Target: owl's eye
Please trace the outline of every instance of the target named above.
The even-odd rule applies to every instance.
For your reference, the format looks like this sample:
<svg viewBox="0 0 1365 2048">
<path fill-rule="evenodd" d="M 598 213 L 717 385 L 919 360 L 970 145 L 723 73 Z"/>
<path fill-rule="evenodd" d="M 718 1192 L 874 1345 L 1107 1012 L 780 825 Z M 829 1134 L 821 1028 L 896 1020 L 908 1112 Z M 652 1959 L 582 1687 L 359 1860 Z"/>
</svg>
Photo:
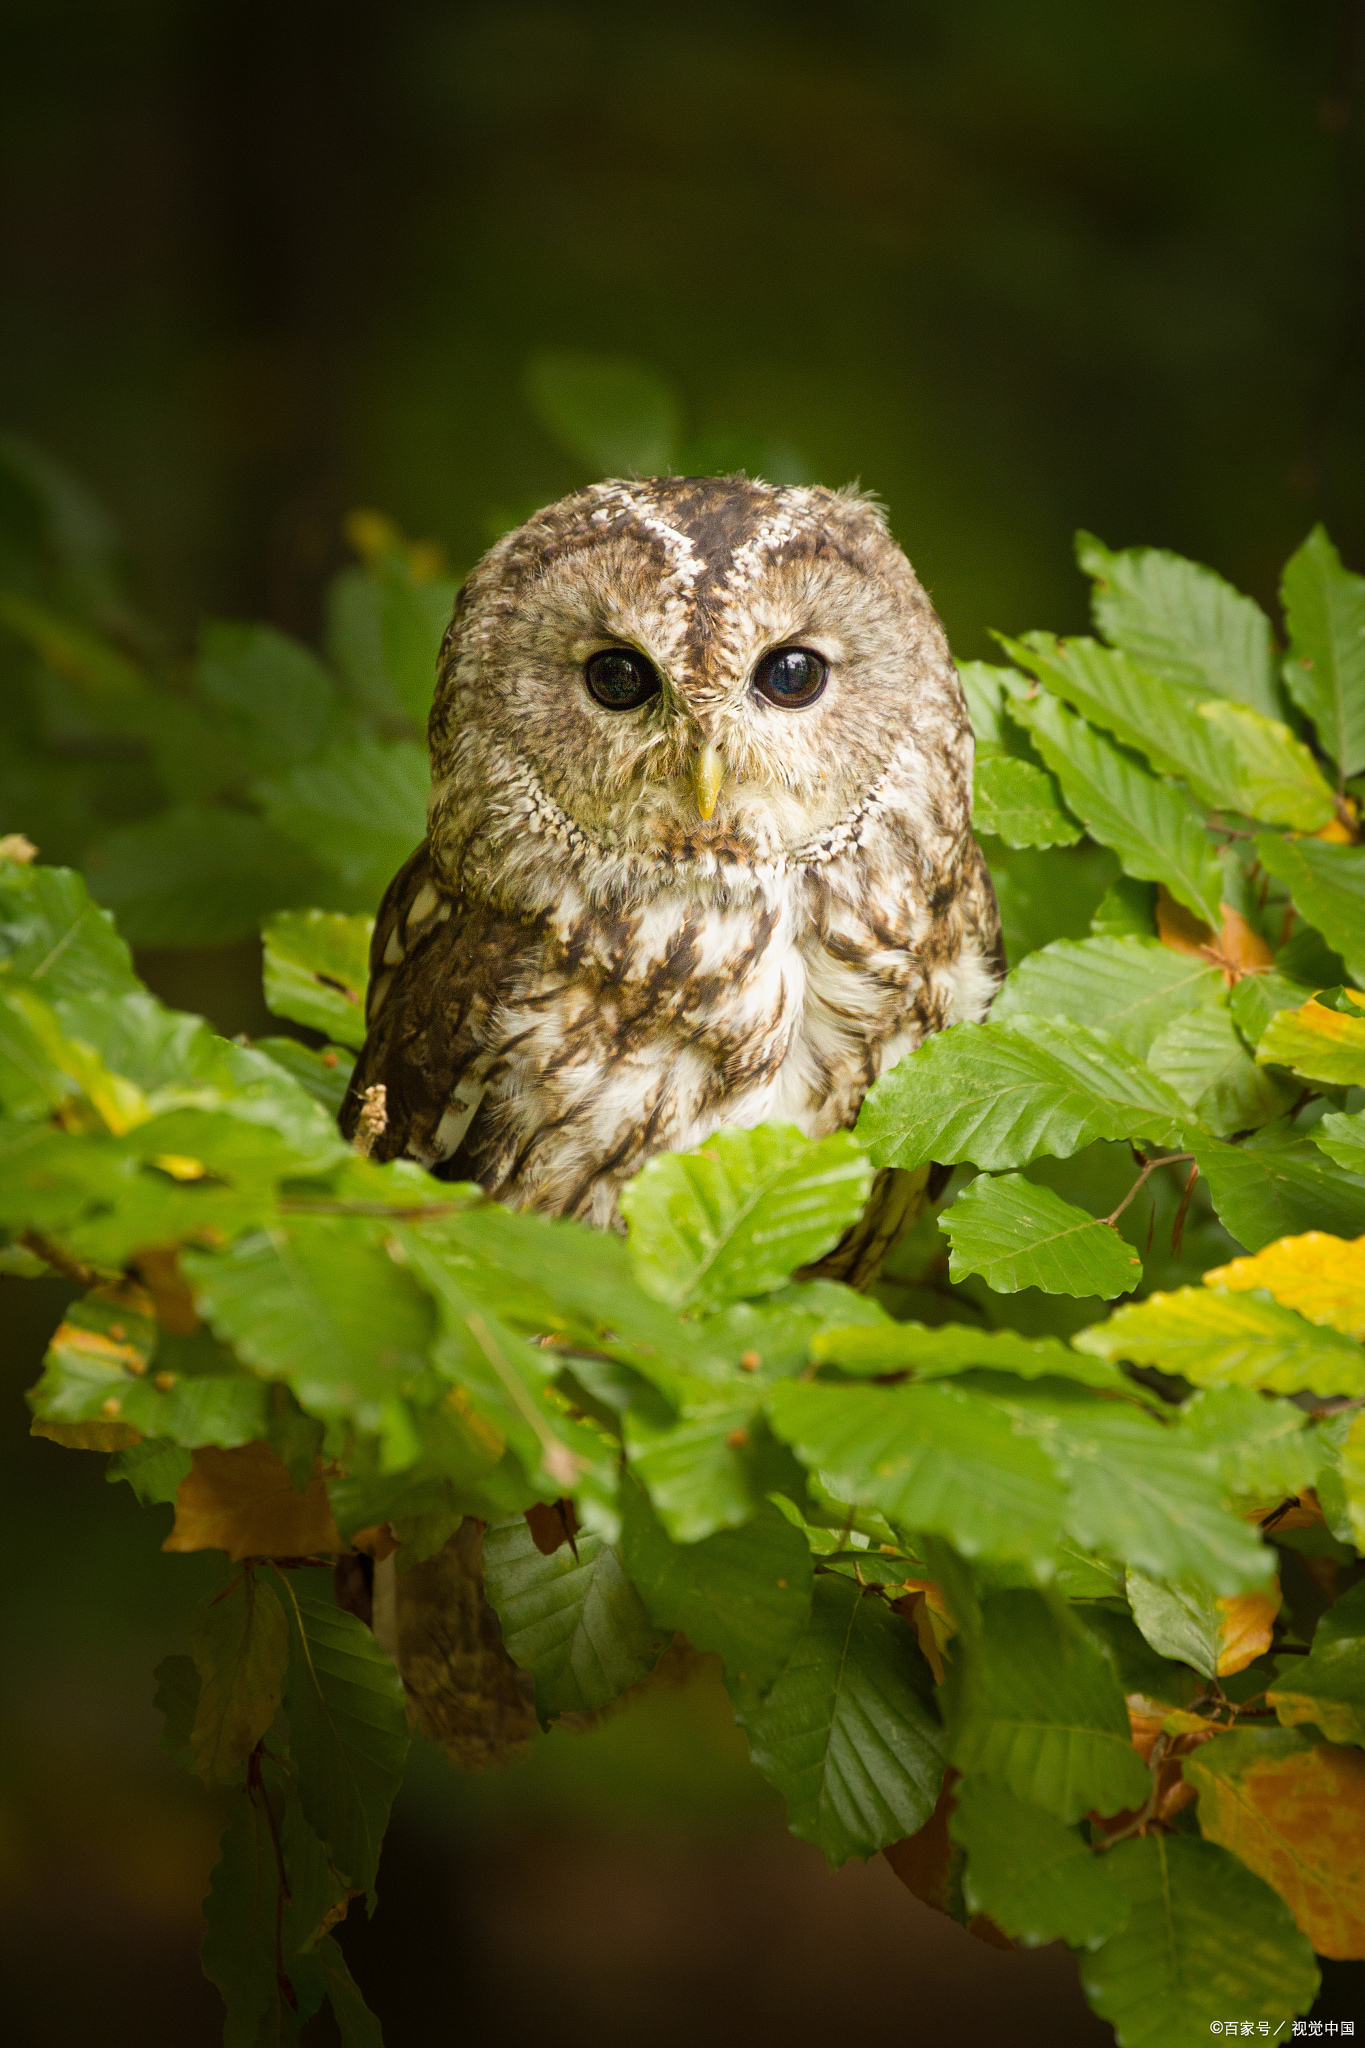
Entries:
<svg viewBox="0 0 1365 2048">
<path fill-rule="evenodd" d="M 817 654 L 802 647 L 783 647 L 770 652 L 759 664 L 752 679 L 755 692 L 771 703 L 783 708 L 804 708 L 814 703 L 824 690 L 828 676 L 827 663 Z"/>
<path fill-rule="evenodd" d="M 658 674 L 646 658 L 636 650 L 615 646 L 593 654 L 586 663 L 584 673 L 588 690 L 594 700 L 607 709 L 624 711 L 636 708 L 658 693 L 660 686 Z"/>
</svg>

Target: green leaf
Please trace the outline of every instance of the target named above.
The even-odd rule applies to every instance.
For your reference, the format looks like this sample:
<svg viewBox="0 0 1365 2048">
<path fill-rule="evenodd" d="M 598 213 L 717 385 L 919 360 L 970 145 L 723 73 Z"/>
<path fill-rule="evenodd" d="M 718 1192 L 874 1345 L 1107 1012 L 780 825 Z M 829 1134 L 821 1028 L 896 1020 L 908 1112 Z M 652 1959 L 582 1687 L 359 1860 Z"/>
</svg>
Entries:
<svg viewBox="0 0 1365 2048">
<path fill-rule="evenodd" d="M 1290 648 L 1283 667 L 1284 682 L 1298 706 L 1314 724 L 1321 745 L 1338 765 L 1343 780 L 1365 770 L 1365 577 L 1347 572 L 1324 528 L 1319 523 L 1287 564 L 1283 573 L 1281 597 L 1290 633 Z"/>
<path fill-rule="evenodd" d="M 1185 792 L 1157 778 L 1050 696 L 1011 703 L 1011 716 L 1026 727 L 1042 757 L 1057 778 L 1070 811 L 1083 822 L 1091 836 L 1114 850 L 1128 875 L 1165 884 L 1172 895 L 1216 929 L 1220 925 L 1221 871 L 1198 816 Z"/>
<path fill-rule="evenodd" d="M 1347 1087 L 1365 1085 L 1365 1010 L 1352 1001 L 1350 991 L 1326 990 L 1296 1008 L 1282 1008 L 1270 1019 L 1257 1046 L 1258 1062 L 1284 1065 L 1308 1079 L 1330 1085 Z"/>
<path fill-rule="evenodd" d="M 120 1184 L 115 1205 L 86 1219 L 73 1219 L 66 1239 L 73 1253 L 95 1265 L 118 1268 L 138 1249 L 193 1239 L 228 1239 L 261 1224 L 273 1213 L 277 1183 L 301 1165 L 289 1142 L 270 1128 L 215 1110 L 182 1109 L 151 1117 L 114 1143 L 117 1154 L 135 1164 L 135 1170 Z"/>
<path fill-rule="evenodd" d="M 328 1934 L 318 1944 L 314 1952 L 323 1972 L 326 1991 L 337 2026 L 342 2048 L 383 2048 L 382 2030 L 378 2020 L 368 2007 L 351 1974 L 342 1952 L 334 1937 Z"/>
<path fill-rule="evenodd" d="M 182 1262 L 202 1315 L 248 1366 L 288 1382 L 304 1408 L 322 1417 L 351 1416 L 366 1428 L 379 1428 L 384 1405 L 405 1392 L 423 1366 L 435 1323 L 430 1301 L 413 1279 L 386 1253 L 384 1224 L 366 1219 L 296 1216 L 288 1224 L 242 1240 L 224 1254 L 187 1253 Z"/>
<path fill-rule="evenodd" d="M 1267 1401 L 1260 1393 L 1244 1387 L 1199 1390 L 1179 1411 L 1179 1436 L 1188 1446 L 1202 1451 L 1215 1461 L 1222 1486 L 1231 1497 L 1269 1508 L 1312 1485 L 1322 1460 L 1322 1448 L 1303 1411 L 1289 1401 Z"/>
<path fill-rule="evenodd" d="M 290 1893 L 282 1918 L 281 1941 L 285 1964 L 291 1975 L 299 1974 L 300 1959 L 312 1950 L 323 1921 L 347 1903 L 347 1885 L 332 1867 L 325 1846 L 305 1818 L 298 1796 L 290 1789 L 279 1826 L 280 1842 Z"/>
<path fill-rule="evenodd" d="M 1051 777 L 1034 762 L 1019 759 L 1000 748 L 978 739 L 975 761 L 973 813 L 976 830 L 995 834 L 1011 847 L 1043 847 L 1075 844 L 1082 836 L 1080 827 L 1067 815 Z"/>
<path fill-rule="evenodd" d="M 1153 1070 L 1169 1083 L 1198 1119 L 1219 1136 L 1257 1128 L 1288 1112 L 1298 1091 L 1276 1080 L 1253 1062 L 1227 1009 L 1208 1008 L 1180 1017 L 1163 1028 L 1149 1046 L 1146 1057 Z"/>
<path fill-rule="evenodd" d="M 671 386 L 643 364 L 628 357 L 572 351 L 541 350 L 532 355 L 526 371 L 526 394 L 531 408 L 546 430 L 571 454 L 600 476 L 656 476 L 670 470 L 680 437 L 680 412 L 677 398 Z"/>
<path fill-rule="evenodd" d="M 404 1690 L 397 1670 L 366 1627 L 354 1615 L 308 1596 L 295 1595 L 285 1699 L 291 1734 L 291 1748 L 303 1813 L 352 1885 L 371 1894 L 390 1807 L 400 1782 L 409 1741 Z"/>
<path fill-rule="evenodd" d="M 617 1549 L 586 1528 L 576 1536 L 576 1552 L 566 1543 L 549 1556 L 540 1554 L 523 1516 L 490 1527 L 484 1538 L 484 1591 L 501 1620 L 504 1644 L 515 1661 L 534 1676 L 537 1713 L 543 1724 L 566 1711 L 587 1712 L 608 1704 L 654 1668 L 664 1640 L 623 1568 Z"/>
<path fill-rule="evenodd" d="M 207 1784 L 240 1782 L 248 1756 L 273 1722 L 281 1701 L 289 1644 L 288 1620 L 273 1590 L 248 1569 L 225 1591 L 202 1601 L 190 1630 L 190 1647 L 201 1683 L 192 1739 L 196 1767 Z"/>
<path fill-rule="evenodd" d="M 1129 1910 L 1127 1900 L 1113 1883 L 1103 1860 L 1095 1855 L 1076 1832 L 1039 1807 L 1019 1799 L 998 1785 L 970 1778 L 956 1789 L 956 1806 L 949 1820 L 950 1835 L 968 1854 L 962 1889 L 969 1911 L 986 1915 L 1029 1948 L 1062 1938 L 1073 1947 L 1094 1947 L 1125 1925 Z"/>
<path fill-rule="evenodd" d="M 1365 1232 L 1365 1180 L 1328 1156 L 1310 1132 L 1300 1132 L 1287 1123 L 1275 1123 L 1235 1146 L 1196 1135 L 1190 1140 L 1221 1223 L 1245 1250 L 1255 1251 L 1281 1237 L 1315 1229 L 1351 1237 Z"/>
<path fill-rule="evenodd" d="M 1010 1293 L 1034 1286 L 1048 1293 L 1110 1298 L 1130 1291 L 1142 1282 L 1142 1263 L 1117 1231 L 1017 1173 L 993 1177 L 983 1175 L 962 1191 L 939 1224 L 951 1243 L 950 1278 L 955 1282 L 979 1272 L 993 1291 Z"/>
<path fill-rule="evenodd" d="M 335 680 L 306 647 L 270 626 L 214 622 L 203 628 L 196 672 L 198 693 L 221 713 L 250 770 L 264 774 L 311 757 L 342 736 L 350 721 Z"/>
<path fill-rule="evenodd" d="M 200 1688 L 199 1672 L 193 1658 L 187 1655 L 179 1654 L 164 1657 L 153 1670 L 157 1685 L 153 1709 L 164 1716 L 164 1724 L 157 1746 L 173 1761 L 189 1772 L 197 1769 L 191 1740 L 197 1713 Z"/>
<path fill-rule="evenodd" d="M 1009 962 L 1016 963 L 1036 948 L 1061 938 L 1079 940 L 1086 935 L 1093 914 L 1116 872 L 1116 858 L 1108 849 L 1085 841 L 1072 849 L 1009 849 L 1000 841 L 987 839 L 985 847 L 1002 921 L 1002 930 Z"/>
<path fill-rule="evenodd" d="M 1065 1528 L 1081 1546 L 1156 1572 L 1196 1572 L 1220 1593 L 1231 1595 L 1262 1583 L 1273 1567 L 1254 1530 L 1225 1508 L 1211 1459 L 1178 1431 L 1130 1403 L 1120 1403 L 1071 1383 L 998 1383 L 992 1397 L 1020 1430 L 1037 1438 L 1069 1489 Z"/>
<path fill-rule="evenodd" d="M 1114 2025 L 1120 2048 L 1187 2048 L 1230 2019 L 1267 2022 L 1271 2033 L 1288 2032 L 1287 2019 L 1311 2006 L 1320 1982 L 1311 1947 L 1278 1894 L 1219 1844 L 1174 1833 L 1119 1843 L 1104 1859 L 1114 1881 L 1130 1902 L 1130 1916 L 1125 1927 L 1081 1962 L 1082 1981 L 1093 2010 Z"/>
<path fill-rule="evenodd" d="M 337 879 L 351 908 L 373 910 L 389 882 L 425 835 L 430 775 L 425 746 L 409 741 L 380 742 L 368 740 L 346 743 L 255 788 L 268 822 Z M 278 896 L 261 910 L 301 900 L 292 895 Z"/>
<path fill-rule="evenodd" d="M 1318 1622 L 1309 1657 L 1281 1657 L 1274 1683 L 1266 1697 L 1284 1727 L 1315 1724 L 1329 1741 L 1365 1745 L 1365 1584 L 1357 1584 L 1339 1597 Z"/>
<path fill-rule="evenodd" d="M 1365 1110 L 1351 1114 L 1333 1113 L 1324 1115 L 1313 1129 L 1313 1138 L 1320 1150 L 1345 1171 L 1358 1178 L 1365 1177 Z"/>
<path fill-rule="evenodd" d="M 118 709 L 128 705 L 140 708 L 150 694 L 145 673 L 102 635 L 32 600 L 16 590 L 0 592 L 0 622 L 28 645 L 49 670 L 71 682 L 96 705 Z"/>
<path fill-rule="evenodd" d="M 1019 1558 L 1046 1570 L 1061 1532 L 1066 1495 L 1043 1449 L 1021 1436 L 1001 1407 L 948 1383 L 892 1387 L 783 1381 L 769 1390 L 768 1411 L 775 1431 L 841 1500 L 874 1507 L 905 1529 L 941 1533 L 964 1555 Z"/>
<path fill-rule="evenodd" d="M 930 1679 L 908 1624 L 855 1583 L 829 1574 L 815 1580 L 809 1623 L 764 1706 L 741 1714 L 756 1767 L 785 1795 L 791 1832 L 821 1848 L 833 1869 L 855 1856 L 865 1859 L 890 1842 L 917 1831 L 933 1813 L 943 1775 L 944 1741 L 933 1706 Z"/>
<path fill-rule="evenodd" d="M 1325 1326 L 1315 1325 L 1262 1292 L 1190 1287 L 1122 1307 L 1106 1322 L 1082 1331 L 1074 1341 L 1080 1350 L 1108 1359 L 1127 1359 L 1212 1388 L 1240 1386 L 1287 1394 L 1311 1390 L 1323 1396 L 1365 1394 L 1365 1353 L 1355 1341 Z"/>
<path fill-rule="evenodd" d="M 1094 937 L 1078 942 L 1058 941 L 1033 953 L 1012 972 L 991 1008 L 992 1026 L 1026 1013 L 1043 1018 L 1070 1017 L 1092 1029 L 1104 1029 L 1137 1057 L 1144 1059 L 1155 1036 L 1176 1019 L 1223 1007 L 1227 999 L 1222 973 L 1203 962 L 1176 952 L 1151 938 L 1127 937 Z"/>
<path fill-rule="evenodd" d="M 318 1173 L 355 1158 L 339 1135 L 334 1122 L 309 1093 L 258 1047 L 214 1040 L 218 1078 L 215 1083 L 230 1100 L 227 1105 L 235 1117 L 268 1126 L 294 1147 L 299 1161 L 296 1172 Z"/>
<path fill-rule="evenodd" d="M 110 831 L 85 854 L 91 892 L 117 914 L 119 926 L 135 946 L 219 946 L 237 938 L 250 938 L 267 910 L 316 897 L 324 883 L 317 867 L 295 844 L 246 811 L 182 807 Z"/>
<path fill-rule="evenodd" d="M 1118 1572 L 1115 1583 L 1070 1610 L 1085 1632 L 1105 1652 L 1125 1696 L 1134 1693 L 1173 1709 L 1188 1707 L 1203 1689 L 1199 1676 L 1182 1662 L 1172 1662 L 1158 1655 L 1140 1632 L 1128 1608 L 1099 1602 L 1125 1601 L 1125 1574 Z M 1057 1589 L 1064 1592 L 1059 1573 Z"/>
<path fill-rule="evenodd" d="M 951 1761 L 969 1778 L 977 1774 L 1071 1825 L 1092 1809 L 1103 1815 L 1141 1806 L 1151 1786 L 1148 1771 L 1132 1747 L 1126 1703 L 1107 1657 L 1066 1610 L 1031 1589 L 991 1593 L 982 1604 L 982 1628 L 954 1642 L 949 1725 Z"/>
<path fill-rule="evenodd" d="M 680 1418 L 663 1420 L 633 1407 L 622 1419 L 630 1470 L 647 1492 L 671 1539 L 684 1544 L 697 1542 L 722 1529 L 740 1527 L 754 1516 L 765 1490 L 754 1454 L 753 1437 L 763 1434 L 755 1411 L 760 1390 L 754 1388 L 729 1398 L 692 1402 Z"/>
<path fill-rule="evenodd" d="M 1337 813 L 1333 793 L 1307 746 L 1295 738 L 1285 724 L 1239 704 L 1219 700 L 1199 706 L 1199 716 L 1218 741 L 1225 767 L 1221 784 L 1204 783 L 1209 800 L 1268 823 L 1310 832 L 1328 824 Z M 1198 792 L 1199 784 L 1187 768 L 1187 778 Z"/>
<path fill-rule="evenodd" d="M 1135 1568 L 1127 1572 L 1126 1590 L 1135 1621 L 1148 1643 L 1163 1657 L 1183 1662 L 1209 1680 L 1215 1677 L 1220 1653 L 1220 1626 L 1225 1617 L 1209 1589 L 1191 1577 L 1161 1580 Z"/>
<path fill-rule="evenodd" d="M 384 672 L 402 708 L 421 731 L 425 731 L 436 683 L 438 656 L 458 595 L 458 583 L 446 578 L 424 579 L 413 575 L 408 567 L 391 558 L 377 564 L 374 573 L 379 586 L 379 630 Z"/>
<path fill-rule="evenodd" d="M 837 1363 L 846 1371 L 885 1373 L 907 1369 L 918 1379 L 932 1379 L 980 1367 L 1032 1379 L 1045 1375 L 1067 1378 L 1131 1395 L 1135 1388 L 1121 1373 L 1081 1354 L 1054 1338 L 1028 1339 L 1011 1330 L 980 1330 L 957 1323 L 936 1327 L 889 1321 L 870 1325 L 836 1325 L 816 1333 L 811 1342 L 811 1354 L 817 1363 Z"/>
<path fill-rule="evenodd" d="M 797 1268 L 813 1261 L 834 1246 L 861 1213 L 871 1187 L 871 1171 L 862 1148 L 849 1132 L 836 1132 L 816 1142 L 806 1138 L 794 1125 L 773 1124 L 723 1131 L 692 1152 L 657 1154 L 621 1192 L 620 1206 L 628 1226 L 632 1266 L 642 1288 L 672 1305 L 710 1308 L 776 1288 Z"/>
<path fill-rule="evenodd" d="M 1156 771 L 1185 780 L 1203 804 L 1303 830 L 1317 830 L 1335 815 L 1334 797 L 1309 749 L 1279 720 L 1223 698 L 1202 702 L 1189 688 L 1142 670 L 1124 655 L 1085 638 L 1060 641 L 1048 633 L 1030 633 L 1021 642 L 1005 641 L 1008 650 L 1076 711 L 1113 734 L 1123 744 L 1144 753 Z"/>
<path fill-rule="evenodd" d="M 1016 689 L 1027 688 L 1026 679 L 1013 669 L 978 661 L 958 663 L 959 679 L 967 705 L 978 753 L 983 746 L 1001 746 L 1008 752 L 1017 746 L 1017 738 L 1006 716 L 1006 698 Z"/>
<path fill-rule="evenodd" d="M 670 1631 L 681 1630 L 695 1649 L 718 1653 L 724 1662 L 727 1684 L 736 1698 L 756 1703 L 785 1665 L 806 1624 L 811 1605 L 812 1567 L 807 1539 L 767 1502 L 751 1522 L 684 1546 L 671 1542 L 638 1486 L 623 1488 L 621 1553 L 626 1569 L 654 1621 Z"/>
<path fill-rule="evenodd" d="M 351 1053 L 330 1045 L 316 1051 L 293 1038 L 271 1036 L 256 1041 L 253 1049 L 281 1068 L 320 1105 L 330 1120 L 334 1121 L 342 1106 L 355 1062 Z"/>
<path fill-rule="evenodd" d="M 258 2027 L 272 2007 L 282 2009 L 282 1996 L 277 1980 L 276 1937 L 280 1879 L 271 1827 L 265 1808 L 263 1789 L 252 1795 L 242 1791 L 234 1795 L 204 1911 L 207 1927 L 201 1951 L 202 1970 L 222 1995 L 227 2009 L 223 2048 L 258 2048 Z"/>
<path fill-rule="evenodd" d="M 115 912 L 121 930 L 132 943 L 149 946 L 220 944 L 252 936 L 266 912 L 319 895 L 326 879 L 299 846 L 256 816 L 223 808 L 185 806 L 112 831 L 91 847 L 84 862 L 92 893 Z"/>
<path fill-rule="evenodd" d="M 1209 569 L 1162 549 L 1109 550 L 1091 534 L 1077 535 L 1077 559 L 1083 571 L 1097 580 L 1092 600 L 1095 623 L 1103 634 L 1153 673 L 1195 689 L 1238 700 L 1272 718 L 1278 715 L 1269 622 L 1258 606 Z"/>
<path fill-rule="evenodd" d="M 271 1391 L 266 1383 L 253 1373 L 243 1371 L 233 1353 L 202 1328 L 185 1337 L 161 1333 L 156 1354 L 157 1375 L 141 1379 L 123 1394 L 123 1420 L 170 1445 L 193 1447 L 211 1444 L 229 1448 L 256 1441 L 270 1432 Z M 184 1449 L 173 1454 L 189 1468 Z"/>
<path fill-rule="evenodd" d="M 456 1383 L 458 1408 L 471 1410 L 487 1453 L 497 1458 L 504 1444 L 510 1445 L 537 1487 L 549 1486 L 552 1499 L 609 1449 L 600 1432 L 572 1422 L 564 1412 L 568 1403 L 545 1384 L 555 1362 L 540 1346 L 524 1342 L 468 1284 L 478 1277 L 468 1256 L 450 1258 L 438 1232 L 403 1230 L 397 1237 L 414 1270 L 435 1296 L 442 1334 L 432 1352 L 432 1364 L 441 1375 Z"/>
<path fill-rule="evenodd" d="M 1162 1144 L 1178 1141 L 1189 1115 L 1174 1091 L 1108 1033 L 1091 1031 L 1066 1019 L 1018 1015 L 1001 1024 L 957 1024 L 931 1038 L 882 1077 L 868 1093 L 856 1130 L 877 1165 L 916 1166 L 930 1159 L 945 1163 L 969 1160 L 988 1171 L 1023 1166 L 1045 1154 L 1064 1159 L 1097 1139 L 1146 1138 Z"/>
<path fill-rule="evenodd" d="M 1156 897 L 1155 885 L 1121 875 L 1109 888 L 1093 915 L 1090 928 L 1092 936 L 1117 938 L 1130 937 L 1151 938 L 1154 928 Z"/>
<path fill-rule="evenodd" d="M 45 1353 L 43 1376 L 27 1398 L 37 1418 L 50 1422 L 82 1422 L 109 1416 L 108 1401 L 115 1401 L 114 1416 L 119 1413 L 123 1400 L 146 1372 L 156 1344 L 156 1324 L 148 1302 L 100 1288 L 71 1302 Z"/>
<path fill-rule="evenodd" d="M 135 992 L 142 986 L 133 970 L 127 944 L 119 935 L 110 913 L 93 902 L 82 876 L 70 869 L 0 862 L 0 953 L 10 977 L 28 982 L 50 1002 L 90 993 L 112 996 Z"/>
<path fill-rule="evenodd" d="M 365 1039 L 365 997 L 373 920 L 360 915 L 346 915 L 312 910 L 282 913 L 268 920 L 264 927 L 264 991 L 267 1005 L 274 1013 L 318 1030 L 342 1044 L 359 1050 Z"/>
<path fill-rule="evenodd" d="M 1257 1046 L 1271 1020 L 1282 1010 L 1298 1008 L 1313 995 L 1311 988 L 1276 971 L 1244 973 L 1234 986 L 1228 999 L 1234 1020 L 1239 1030 L 1252 1046 Z"/>
<path fill-rule="evenodd" d="M 1256 855 L 1268 872 L 1288 888 L 1298 911 L 1344 959 L 1354 980 L 1365 981 L 1365 848 L 1340 845 L 1313 838 L 1288 839 L 1277 834 L 1261 833 L 1254 842 Z"/>
<path fill-rule="evenodd" d="M 193 1466 L 190 1452 L 174 1441 L 147 1438 L 112 1455 L 105 1471 L 106 1483 L 128 1482 L 141 1505 L 163 1504 L 174 1500 L 180 1485 Z"/>
</svg>

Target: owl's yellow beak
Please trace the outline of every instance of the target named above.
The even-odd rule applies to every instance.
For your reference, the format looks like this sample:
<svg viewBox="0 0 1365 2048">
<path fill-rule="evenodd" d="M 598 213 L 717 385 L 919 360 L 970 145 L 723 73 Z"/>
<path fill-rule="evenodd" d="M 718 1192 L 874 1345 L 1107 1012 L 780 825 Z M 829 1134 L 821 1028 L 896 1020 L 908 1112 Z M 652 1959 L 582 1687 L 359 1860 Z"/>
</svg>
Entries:
<svg viewBox="0 0 1365 2048">
<path fill-rule="evenodd" d="M 726 772 L 724 760 L 718 749 L 709 740 L 699 748 L 693 762 L 692 778 L 697 807 L 702 821 L 708 821 L 713 815 Z"/>
</svg>

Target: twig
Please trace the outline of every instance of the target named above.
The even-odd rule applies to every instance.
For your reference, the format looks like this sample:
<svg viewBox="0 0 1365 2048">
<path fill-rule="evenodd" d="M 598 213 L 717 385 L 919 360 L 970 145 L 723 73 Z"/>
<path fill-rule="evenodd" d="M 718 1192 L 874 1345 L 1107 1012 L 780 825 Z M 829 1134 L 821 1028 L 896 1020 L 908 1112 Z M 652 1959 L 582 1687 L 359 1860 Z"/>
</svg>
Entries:
<svg viewBox="0 0 1365 2048">
<path fill-rule="evenodd" d="M 19 1241 L 28 1250 L 54 1269 L 60 1276 L 86 1288 L 93 1288 L 103 1283 L 109 1277 L 75 1259 L 35 1231 L 30 1229 L 22 1235 Z"/>
<path fill-rule="evenodd" d="M 1139 1834 L 1155 1816 L 1156 1805 L 1160 1789 L 1160 1771 L 1170 1739 L 1163 1731 L 1155 1739 L 1148 1761 L 1148 1765 L 1152 1778 L 1151 1790 L 1142 1808 L 1128 1825 L 1116 1834 L 1107 1838 L 1104 1847 L 1106 1853 L 1119 1843 Z"/>
<path fill-rule="evenodd" d="M 297 2010 L 297 1999 L 283 1962 L 282 1925 L 284 1906 L 291 1898 L 287 1881 L 281 1843 L 268 1792 L 262 1779 L 260 1766 L 264 1743 L 258 1742 L 248 1758 L 247 1796 L 263 1808 L 271 1837 L 277 1866 L 278 1880 L 275 1919 L 275 1936 L 277 1985 L 293 2008 Z"/>
<path fill-rule="evenodd" d="M 1113 1227 L 1150 1177 L 1161 1167 L 1194 1160 L 1193 1153 L 1177 1153 L 1147 1161 L 1140 1175 L 1123 1199 L 1109 1215 L 1099 1220 Z"/>
<path fill-rule="evenodd" d="M 1192 1164 L 1172 1228 L 1171 1245 L 1173 1256 L 1177 1258 L 1181 1256 L 1183 1245 L 1183 1232 L 1194 1189 L 1198 1181 L 1200 1169 L 1197 1158 Z"/>
</svg>

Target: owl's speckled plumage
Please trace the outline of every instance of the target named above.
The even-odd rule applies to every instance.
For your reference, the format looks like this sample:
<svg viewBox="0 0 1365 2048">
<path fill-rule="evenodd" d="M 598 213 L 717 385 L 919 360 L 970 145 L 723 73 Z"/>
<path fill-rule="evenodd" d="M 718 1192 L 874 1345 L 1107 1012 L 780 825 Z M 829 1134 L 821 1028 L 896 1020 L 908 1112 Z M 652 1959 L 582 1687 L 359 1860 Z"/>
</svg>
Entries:
<svg viewBox="0 0 1365 2048">
<path fill-rule="evenodd" d="M 620 1186 L 653 1152 L 696 1145 L 720 1127 L 789 1119 L 814 1136 L 851 1124 L 870 1082 L 930 1032 L 985 1012 L 999 972 L 999 923 L 990 882 L 969 827 L 973 739 L 940 623 L 877 507 L 859 493 L 765 485 L 737 477 L 603 483 L 558 502 L 500 540 L 466 581 L 443 647 L 430 729 L 433 777 L 428 839 L 390 885 L 375 929 L 367 1038 L 342 1118 L 354 1130 L 363 1089 L 383 1083 L 388 1120 L 374 1155 L 406 1154 L 513 1204 L 610 1223 Z M 583 663 L 599 648 L 623 644 L 645 653 L 663 679 L 660 694 L 633 712 L 602 709 L 585 689 Z M 755 664 L 773 647 L 813 648 L 830 667 L 825 693 L 804 711 L 775 707 L 749 688 Z M 718 747 L 728 772 L 713 817 L 701 820 L 688 769 L 705 742 Z"/>
</svg>

